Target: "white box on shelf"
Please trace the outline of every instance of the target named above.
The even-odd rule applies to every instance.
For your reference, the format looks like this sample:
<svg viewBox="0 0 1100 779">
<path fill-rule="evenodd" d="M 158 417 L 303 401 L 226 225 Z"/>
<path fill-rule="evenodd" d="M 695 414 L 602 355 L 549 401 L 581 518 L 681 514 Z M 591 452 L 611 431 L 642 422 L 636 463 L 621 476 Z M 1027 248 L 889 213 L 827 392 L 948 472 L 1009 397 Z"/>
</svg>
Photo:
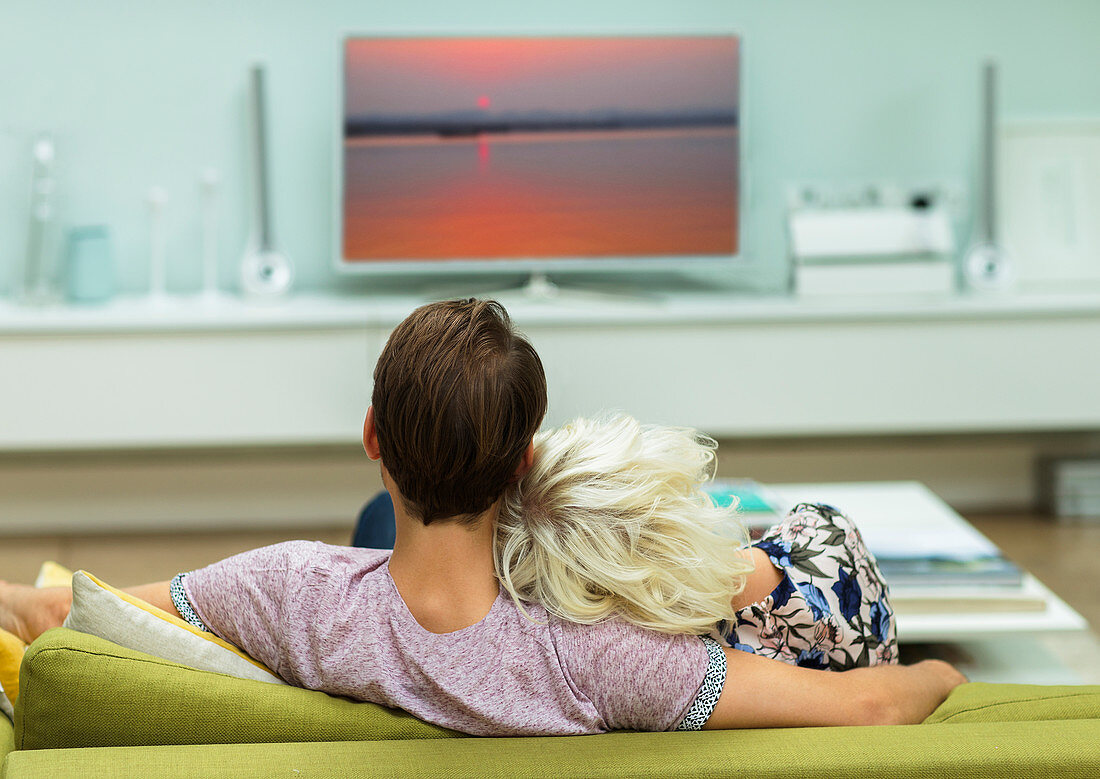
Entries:
<svg viewBox="0 0 1100 779">
<path fill-rule="evenodd" d="M 954 238 L 949 216 L 944 208 L 878 207 L 820 208 L 794 210 L 789 217 L 791 252 L 796 259 L 803 262 L 829 258 L 918 256 L 923 255 L 943 255 L 954 251 Z"/>
<path fill-rule="evenodd" d="M 885 262 L 858 262 L 827 264 L 796 263 L 794 285 L 798 296 L 893 295 L 951 295 L 957 290 L 955 264 L 945 259 Z"/>
</svg>

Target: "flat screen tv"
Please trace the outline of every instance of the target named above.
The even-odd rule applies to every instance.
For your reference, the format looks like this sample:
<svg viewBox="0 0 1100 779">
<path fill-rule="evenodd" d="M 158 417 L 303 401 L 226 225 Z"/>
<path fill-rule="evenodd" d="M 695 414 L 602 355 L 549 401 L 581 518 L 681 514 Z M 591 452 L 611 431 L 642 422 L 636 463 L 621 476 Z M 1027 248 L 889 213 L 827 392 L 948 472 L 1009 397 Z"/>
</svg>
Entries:
<svg viewBox="0 0 1100 779">
<path fill-rule="evenodd" d="M 342 44 L 341 130 L 338 146 L 338 265 L 345 270 L 364 272 L 432 271 L 485 269 L 534 271 L 683 266 L 685 262 L 727 260 L 739 254 L 740 41 L 736 35 L 656 36 L 486 37 L 347 37 Z"/>
</svg>

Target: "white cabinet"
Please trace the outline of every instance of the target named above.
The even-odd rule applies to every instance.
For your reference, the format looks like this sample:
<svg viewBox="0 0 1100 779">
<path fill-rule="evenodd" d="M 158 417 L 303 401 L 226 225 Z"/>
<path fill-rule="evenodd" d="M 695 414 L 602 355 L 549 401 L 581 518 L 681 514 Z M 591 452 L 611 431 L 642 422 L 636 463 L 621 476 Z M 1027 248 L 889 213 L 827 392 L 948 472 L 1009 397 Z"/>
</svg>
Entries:
<svg viewBox="0 0 1100 779">
<path fill-rule="evenodd" d="M 591 307 L 529 302 L 510 307 L 514 318 L 536 345 L 548 373 L 551 423 L 607 409 L 623 409 L 644 420 L 695 426 L 715 436 L 791 436 L 946 432 L 1100 430 L 1100 295 L 1052 297 L 813 303 L 710 297 Z M 356 443 L 370 392 L 373 364 L 390 329 L 421 300 L 327 297 L 294 298 L 276 306 L 251 306 L 232 300 L 213 310 L 197 306 L 156 309 L 125 299 L 99 310 L 0 308 L 0 451 Z"/>
</svg>

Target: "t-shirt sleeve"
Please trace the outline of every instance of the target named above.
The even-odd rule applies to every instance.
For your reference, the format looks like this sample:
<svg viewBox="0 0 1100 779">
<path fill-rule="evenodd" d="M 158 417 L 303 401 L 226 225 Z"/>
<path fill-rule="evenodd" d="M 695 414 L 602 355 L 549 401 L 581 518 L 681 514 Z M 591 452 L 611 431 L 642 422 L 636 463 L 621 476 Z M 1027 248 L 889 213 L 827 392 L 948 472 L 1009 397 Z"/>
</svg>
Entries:
<svg viewBox="0 0 1100 779">
<path fill-rule="evenodd" d="M 195 615 L 211 632 L 239 647 L 252 657 L 278 673 L 282 659 L 281 648 L 285 641 L 286 627 L 284 612 L 287 601 L 302 588 L 305 566 L 316 542 L 292 541 L 245 552 L 189 573 L 179 579 L 179 587 Z M 188 619 L 187 615 L 177 604 L 177 609 Z"/>
<path fill-rule="evenodd" d="M 610 730 L 666 731 L 680 727 L 697 728 L 705 722 L 721 692 L 725 676 L 725 656 L 718 647 L 719 663 L 703 638 L 695 635 L 670 635 L 647 630 L 615 619 L 595 625 L 561 624 L 562 665 L 578 692 L 590 700 Z"/>
</svg>

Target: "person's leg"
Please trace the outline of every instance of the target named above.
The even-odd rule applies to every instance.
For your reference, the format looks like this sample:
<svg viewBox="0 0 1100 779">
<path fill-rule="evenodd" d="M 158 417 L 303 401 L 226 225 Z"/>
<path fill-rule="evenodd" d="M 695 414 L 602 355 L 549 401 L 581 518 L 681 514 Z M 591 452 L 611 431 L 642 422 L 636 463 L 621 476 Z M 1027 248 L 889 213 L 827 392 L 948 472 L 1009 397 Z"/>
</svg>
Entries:
<svg viewBox="0 0 1100 779">
<path fill-rule="evenodd" d="M 30 643 L 46 630 L 61 625 L 68 613 L 72 600 L 72 590 L 67 587 L 56 587 L 40 589 L 28 585 L 14 584 L 0 580 L 0 627 L 16 636 L 25 643 Z"/>
<path fill-rule="evenodd" d="M 359 514 L 351 545 L 355 547 L 379 549 L 392 549 L 395 541 L 395 518 L 392 500 L 388 492 L 383 491 L 366 504 Z"/>
</svg>

